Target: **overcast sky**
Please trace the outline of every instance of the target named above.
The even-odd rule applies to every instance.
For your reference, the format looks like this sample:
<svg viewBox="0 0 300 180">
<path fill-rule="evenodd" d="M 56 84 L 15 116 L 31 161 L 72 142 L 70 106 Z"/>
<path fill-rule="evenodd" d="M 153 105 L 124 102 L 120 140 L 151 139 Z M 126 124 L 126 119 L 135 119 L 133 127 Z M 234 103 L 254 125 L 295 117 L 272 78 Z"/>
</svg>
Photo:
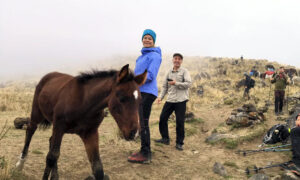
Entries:
<svg viewBox="0 0 300 180">
<path fill-rule="evenodd" d="M 7 76 L 11 74 L 19 74 L 20 72 L 33 73 L 42 69 L 48 70 L 63 67 L 73 63 L 88 63 L 92 61 L 100 61 L 114 55 L 139 55 L 141 47 L 141 36 L 144 28 L 152 28 L 157 34 L 157 40 L 156 45 L 161 47 L 164 55 L 180 52 L 186 56 L 240 57 L 242 54 L 245 58 L 266 59 L 300 67 L 300 0 L 294 0 L 154 0 L 149 1 L 141 0 L 25 0 L 0 0 L 0 76 Z"/>
</svg>

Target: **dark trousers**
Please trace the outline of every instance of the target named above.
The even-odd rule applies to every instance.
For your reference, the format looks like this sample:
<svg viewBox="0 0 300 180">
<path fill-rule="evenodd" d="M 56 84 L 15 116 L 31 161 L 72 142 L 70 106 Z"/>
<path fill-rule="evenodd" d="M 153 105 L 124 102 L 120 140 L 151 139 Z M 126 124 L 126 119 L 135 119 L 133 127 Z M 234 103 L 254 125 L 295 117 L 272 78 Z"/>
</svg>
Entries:
<svg viewBox="0 0 300 180">
<path fill-rule="evenodd" d="M 149 119 L 151 112 L 152 105 L 156 98 L 157 97 L 153 95 L 148 93 L 141 93 L 142 97 L 142 100 L 139 107 L 139 117 L 141 130 L 140 134 L 141 138 L 141 154 L 142 152 L 145 156 L 149 156 L 151 154 L 150 141 L 150 134 L 149 123 Z"/>
<path fill-rule="evenodd" d="M 160 133 L 163 139 L 164 138 L 169 139 L 168 126 L 168 120 L 173 111 L 175 111 L 176 119 L 176 143 L 179 144 L 183 145 L 184 144 L 183 142 L 185 134 L 184 128 L 184 124 L 186 108 L 186 102 L 188 101 L 183 101 L 185 102 L 173 103 L 167 102 L 165 103 L 160 116 L 159 127 Z"/>
<path fill-rule="evenodd" d="M 277 113 L 282 112 L 283 104 L 284 99 L 285 91 L 281 90 L 276 90 L 275 93 L 275 113 Z"/>
<path fill-rule="evenodd" d="M 248 99 L 249 101 L 250 98 L 249 93 L 250 89 L 251 88 L 247 87 L 244 89 L 244 93 L 243 97 Z"/>
<path fill-rule="evenodd" d="M 290 133 L 291 138 L 292 150 L 292 156 L 293 154 L 292 160 L 296 165 L 300 167 L 300 127 L 296 127 L 291 130 L 291 135 Z"/>
</svg>

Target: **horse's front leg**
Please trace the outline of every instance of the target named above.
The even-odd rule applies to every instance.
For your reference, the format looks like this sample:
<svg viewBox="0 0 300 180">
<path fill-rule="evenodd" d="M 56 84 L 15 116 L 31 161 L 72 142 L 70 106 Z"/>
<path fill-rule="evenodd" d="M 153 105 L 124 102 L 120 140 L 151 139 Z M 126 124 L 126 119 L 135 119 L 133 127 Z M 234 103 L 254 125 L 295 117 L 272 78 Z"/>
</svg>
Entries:
<svg viewBox="0 0 300 180">
<path fill-rule="evenodd" d="M 59 178 L 57 170 L 57 163 L 60 153 L 60 148 L 63 136 L 63 132 L 58 131 L 53 128 L 53 132 L 51 137 L 49 141 L 50 141 L 50 149 L 47 155 L 46 160 L 46 166 L 43 177 L 43 180 L 48 180 L 48 178 L 51 172 L 51 180 L 58 180 Z"/>
<path fill-rule="evenodd" d="M 88 158 L 91 164 L 92 171 L 95 179 L 98 180 L 102 180 L 104 179 L 104 175 L 102 163 L 99 154 L 99 149 L 98 130 L 96 129 L 87 134 L 81 135 L 80 136 L 83 142 L 84 143 Z"/>
</svg>

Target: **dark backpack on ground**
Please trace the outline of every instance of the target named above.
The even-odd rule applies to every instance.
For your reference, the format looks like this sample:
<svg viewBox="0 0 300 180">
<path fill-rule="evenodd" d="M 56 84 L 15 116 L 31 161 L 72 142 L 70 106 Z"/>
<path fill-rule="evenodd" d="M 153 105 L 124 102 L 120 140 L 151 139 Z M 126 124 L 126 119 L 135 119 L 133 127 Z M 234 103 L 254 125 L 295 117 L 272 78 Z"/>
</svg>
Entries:
<svg viewBox="0 0 300 180">
<path fill-rule="evenodd" d="M 251 88 L 253 88 L 255 85 L 255 80 L 254 79 L 250 79 L 249 86 Z"/>
<path fill-rule="evenodd" d="M 279 142 L 284 143 L 286 143 L 287 142 L 290 135 L 289 130 L 287 126 L 282 124 L 278 124 L 276 125 L 275 125 L 269 129 L 263 139 L 263 143 L 266 144 L 275 144 Z"/>
</svg>

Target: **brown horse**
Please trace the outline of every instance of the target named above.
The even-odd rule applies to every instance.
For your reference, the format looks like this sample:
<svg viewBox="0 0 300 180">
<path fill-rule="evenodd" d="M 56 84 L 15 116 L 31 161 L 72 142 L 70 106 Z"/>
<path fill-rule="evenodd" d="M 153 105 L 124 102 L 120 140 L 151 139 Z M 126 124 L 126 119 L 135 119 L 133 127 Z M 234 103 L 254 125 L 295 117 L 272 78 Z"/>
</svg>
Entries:
<svg viewBox="0 0 300 180">
<path fill-rule="evenodd" d="M 44 76 L 38 84 L 35 91 L 32 107 L 31 118 L 26 131 L 25 145 L 20 158 L 17 164 L 17 169 L 21 170 L 23 167 L 31 139 L 39 124 L 45 127 L 53 124 L 52 136 L 50 138 L 50 148 L 46 158 L 46 166 L 42 180 L 47 180 L 51 172 L 51 179 L 58 179 L 57 162 L 60 152 L 60 147 L 64 133 L 74 133 L 80 136 L 84 144 L 91 166 L 94 177 L 98 180 L 102 180 L 104 176 L 103 168 L 99 154 L 98 137 L 98 128 L 104 117 L 103 108 L 108 107 L 123 135 L 126 140 L 132 140 L 138 128 L 138 108 L 141 97 L 138 86 L 140 86 L 145 82 L 147 75 L 146 70 L 143 74 L 136 76 L 128 69 L 129 65 L 125 65 L 120 71 L 95 71 L 88 73 L 84 73 L 75 77 L 69 75 L 56 72 L 50 73 Z"/>
</svg>

